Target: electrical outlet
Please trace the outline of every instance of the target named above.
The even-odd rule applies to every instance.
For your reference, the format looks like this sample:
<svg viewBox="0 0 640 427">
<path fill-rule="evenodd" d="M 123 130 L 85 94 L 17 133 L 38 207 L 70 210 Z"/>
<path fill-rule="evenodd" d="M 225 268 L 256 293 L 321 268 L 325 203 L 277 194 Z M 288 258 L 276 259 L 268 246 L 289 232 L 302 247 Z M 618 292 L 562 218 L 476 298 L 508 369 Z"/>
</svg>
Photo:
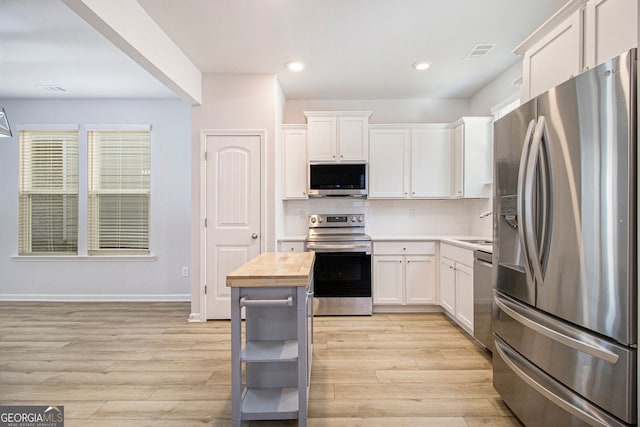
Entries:
<svg viewBox="0 0 640 427">
<path fill-rule="evenodd" d="M 188 266 L 183 266 L 182 269 L 182 277 L 188 277 L 189 275 L 189 270 Z"/>
</svg>

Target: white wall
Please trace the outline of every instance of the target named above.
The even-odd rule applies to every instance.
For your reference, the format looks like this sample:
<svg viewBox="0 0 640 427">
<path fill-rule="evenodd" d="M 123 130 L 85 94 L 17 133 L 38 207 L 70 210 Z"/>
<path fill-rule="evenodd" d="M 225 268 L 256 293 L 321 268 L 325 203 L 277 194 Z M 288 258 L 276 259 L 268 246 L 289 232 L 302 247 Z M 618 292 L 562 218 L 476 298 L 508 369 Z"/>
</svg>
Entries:
<svg viewBox="0 0 640 427">
<path fill-rule="evenodd" d="M 469 101 L 469 115 L 474 116 L 488 116 L 492 115 L 491 109 L 506 102 L 504 101 L 518 99 L 520 95 L 520 86 L 512 84 L 522 77 L 522 58 L 518 58 L 513 65 L 508 68 L 473 95 Z"/>
<path fill-rule="evenodd" d="M 209 75 L 203 76 L 203 102 L 201 106 L 194 106 L 192 110 L 191 137 L 191 196 L 192 200 L 191 211 L 191 266 L 192 320 L 201 320 L 205 318 L 203 297 L 201 299 L 201 288 L 204 278 L 200 277 L 200 247 L 203 228 L 200 219 L 200 180 L 202 171 L 200 167 L 201 137 L 201 130 L 229 129 L 266 130 L 266 202 L 267 210 L 264 214 L 267 221 L 265 230 L 262 230 L 262 236 L 269 251 L 275 249 L 275 184 L 275 157 L 276 125 L 276 121 L 282 114 L 283 97 L 275 75 Z"/>
<path fill-rule="evenodd" d="M 370 119 L 370 123 L 377 124 L 415 123 L 446 123 L 455 121 L 461 117 L 469 114 L 469 99 L 384 99 L 382 100 L 287 100 L 284 120 L 285 124 L 303 124 L 307 122 L 302 111 L 354 111 L 372 111 L 373 113 Z"/>
<path fill-rule="evenodd" d="M 188 300 L 190 292 L 189 279 L 181 276 L 182 267 L 190 264 L 189 244 L 190 216 L 190 152 L 189 139 L 191 106 L 183 101 L 173 100 L 1 100 L 13 128 L 23 125 L 76 124 L 80 126 L 80 144 L 79 251 L 82 256 L 60 261 L 34 261 L 25 257 L 17 258 L 18 190 L 18 144 L 17 131 L 11 139 L 0 139 L 0 258 L 0 299 L 108 300 Z M 86 255 L 86 189 L 86 169 L 87 165 L 86 134 L 82 126 L 95 124 L 148 124 L 152 125 L 151 142 L 152 171 L 151 190 L 151 254 L 155 259 L 120 261 L 114 259 L 98 261 Z"/>
</svg>

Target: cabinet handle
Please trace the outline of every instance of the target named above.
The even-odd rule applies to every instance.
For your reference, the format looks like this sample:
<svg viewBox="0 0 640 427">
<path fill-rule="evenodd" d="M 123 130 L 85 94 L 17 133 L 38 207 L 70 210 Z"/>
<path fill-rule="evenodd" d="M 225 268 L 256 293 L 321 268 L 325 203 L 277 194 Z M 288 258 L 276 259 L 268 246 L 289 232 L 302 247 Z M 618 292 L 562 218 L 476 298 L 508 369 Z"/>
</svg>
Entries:
<svg viewBox="0 0 640 427">
<path fill-rule="evenodd" d="M 246 297 L 242 297 L 240 300 L 240 307 L 247 306 L 293 306 L 293 297 L 291 295 L 283 299 L 267 300 L 252 300 Z"/>
</svg>

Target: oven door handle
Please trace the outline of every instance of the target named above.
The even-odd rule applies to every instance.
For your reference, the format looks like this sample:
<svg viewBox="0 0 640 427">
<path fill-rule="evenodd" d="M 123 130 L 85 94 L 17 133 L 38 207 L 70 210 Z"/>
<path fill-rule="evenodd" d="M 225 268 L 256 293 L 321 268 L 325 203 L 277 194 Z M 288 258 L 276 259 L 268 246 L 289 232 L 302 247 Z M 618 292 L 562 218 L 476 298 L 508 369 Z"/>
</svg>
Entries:
<svg viewBox="0 0 640 427">
<path fill-rule="evenodd" d="M 306 249 L 311 251 L 324 252 L 364 252 L 370 255 L 371 251 L 371 245 L 366 243 L 360 244 L 355 244 L 351 243 L 347 244 L 324 244 L 306 243 Z"/>
</svg>

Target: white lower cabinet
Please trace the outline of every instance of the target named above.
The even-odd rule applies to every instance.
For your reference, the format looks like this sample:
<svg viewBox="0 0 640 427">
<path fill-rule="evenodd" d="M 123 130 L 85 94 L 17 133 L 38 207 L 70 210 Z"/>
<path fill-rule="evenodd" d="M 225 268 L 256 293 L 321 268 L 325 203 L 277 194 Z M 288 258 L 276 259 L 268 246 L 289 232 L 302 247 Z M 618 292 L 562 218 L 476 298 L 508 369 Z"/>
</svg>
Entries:
<svg viewBox="0 0 640 427">
<path fill-rule="evenodd" d="M 432 305 L 437 303 L 435 272 L 435 242 L 408 242 L 398 241 L 396 242 L 374 242 L 373 247 L 373 301 L 374 305 L 393 305 L 397 306 L 414 305 Z"/>
<path fill-rule="evenodd" d="M 474 316 L 473 309 L 474 298 L 473 283 L 473 251 L 452 245 L 445 244 L 441 244 L 440 251 L 440 304 L 448 315 L 469 333 L 473 335 L 473 320 Z"/>
<path fill-rule="evenodd" d="M 278 240 L 278 252 L 292 252 L 296 253 L 300 252 L 304 252 L 304 241 L 298 240 Z"/>
</svg>

